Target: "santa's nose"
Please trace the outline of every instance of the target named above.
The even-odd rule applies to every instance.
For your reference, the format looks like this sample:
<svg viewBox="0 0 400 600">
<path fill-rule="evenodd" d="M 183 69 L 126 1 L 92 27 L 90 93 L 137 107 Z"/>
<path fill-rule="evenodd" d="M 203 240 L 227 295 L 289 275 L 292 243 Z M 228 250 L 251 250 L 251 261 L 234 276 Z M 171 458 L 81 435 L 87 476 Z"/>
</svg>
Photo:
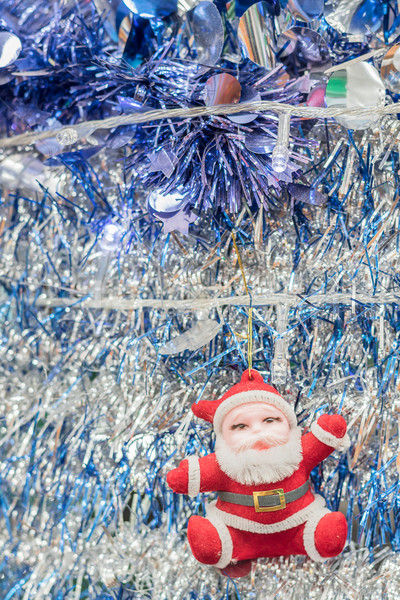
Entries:
<svg viewBox="0 0 400 600">
<path fill-rule="evenodd" d="M 260 433 L 262 431 L 262 427 L 261 423 L 255 423 L 254 425 L 253 423 L 252 429 L 253 433 Z"/>
<path fill-rule="evenodd" d="M 265 450 L 270 448 L 271 446 L 271 445 L 261 441 L 257 441 L 253 446 L 252 448 L 256 450 Z"/>
</svg>

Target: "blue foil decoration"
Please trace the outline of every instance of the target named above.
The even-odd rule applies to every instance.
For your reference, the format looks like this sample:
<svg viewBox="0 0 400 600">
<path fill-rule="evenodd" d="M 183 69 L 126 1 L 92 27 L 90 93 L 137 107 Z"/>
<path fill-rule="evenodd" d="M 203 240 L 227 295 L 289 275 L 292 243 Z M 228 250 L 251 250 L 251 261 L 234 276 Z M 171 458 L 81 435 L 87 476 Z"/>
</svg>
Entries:
<svg viewBox="0 0 400 600">
<path fill-rule="evenodd" d="M 174 12 L 177 8 L 177 0 L 122 0 L 129 10 L 143 18 L 158 18 L 167 16 Z"/>
<path fill-rule="evenodd" d="M 364 0 L 353 14 L 350 25 L 350 32 L 365 31 L 367 27 L 374 33 L 378 31 L 381 27 L 384 14 L 384 4 L 375 0 Z"/>
</svg>

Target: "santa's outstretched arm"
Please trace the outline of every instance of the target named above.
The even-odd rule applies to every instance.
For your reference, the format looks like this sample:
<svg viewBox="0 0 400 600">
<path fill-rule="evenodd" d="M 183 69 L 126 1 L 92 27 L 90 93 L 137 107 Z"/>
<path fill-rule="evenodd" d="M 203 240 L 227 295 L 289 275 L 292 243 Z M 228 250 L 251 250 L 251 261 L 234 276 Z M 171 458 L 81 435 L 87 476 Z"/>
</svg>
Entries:
<svg viewBox="0 0 400 600">
<path fill-rule="evenodd" d="M 202 492 L 218 491 L 218 481 L 220 474 L 219 468 L 214 453 L 200 458 L 194 455 L 190 456 L 186 459 L 182 460 L 178 467 L 170 471 L 167 475 L 167 482 L 169 486 L 174 492 L 179 493 L 186 494 L 193 497 Z"/>
<path fill-rule="evenodd" d="M 311 431 L 302 437 L 303 457 L 304 464 L 310 471 L 332 453 L 335 449 L 343 451 L 349 447 L 350 441 L 347 432 L 347 425 L 345 419 L 340 415 L 333 415 L 323 414 L 311 425 Z"/>
</svg>

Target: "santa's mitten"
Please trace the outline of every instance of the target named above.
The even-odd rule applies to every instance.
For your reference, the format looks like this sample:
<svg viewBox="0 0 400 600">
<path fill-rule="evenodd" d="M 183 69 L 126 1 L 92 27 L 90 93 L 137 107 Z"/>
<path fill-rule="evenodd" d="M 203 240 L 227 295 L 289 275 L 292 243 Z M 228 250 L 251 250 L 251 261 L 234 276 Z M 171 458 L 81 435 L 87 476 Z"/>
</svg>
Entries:
<svg viewBox="0 0 400 600">
<path fill-rule="evenodd" d="M 317 422 L 320 427 L 325 431 L 333 435 L 338 438 L 343 438 L 346 433 L 347 429 L 347 424 L 345 420 L 342 416 L 337 414 L 331 415 L 327 414 L 323 414 L 318 418 Z"/>
<path fill-rule="evenodd" d="M 179 467 L 172 470 L 168 472 L 166 479 L 167 479 L 167 483 L 172 490 L 177 493 L 188 494 L 188 473 L 189 469 L 188 465 L 188 461 L 186 459 L 180 462 Z"/>
<path fill-rule="evenodd" d="M 314 422 L 311 427 L 311 431 L 319 441 L 333 448 L 340 450 L 346 450 L 350 444 L 349 438 L 346 432 L 347 430 L 347 425 L 345 419 L 340 415 L 336 414 L 332 415 L 324 414 L 318 418 L 317 422 Z"/>
</svg>

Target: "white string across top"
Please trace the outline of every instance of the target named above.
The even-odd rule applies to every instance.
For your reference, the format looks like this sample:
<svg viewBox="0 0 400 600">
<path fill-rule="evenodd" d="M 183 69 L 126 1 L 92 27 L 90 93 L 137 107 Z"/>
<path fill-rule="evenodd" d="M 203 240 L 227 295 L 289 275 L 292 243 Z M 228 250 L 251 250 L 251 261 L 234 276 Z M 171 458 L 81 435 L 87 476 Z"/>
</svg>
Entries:
<svg viewBox="0 0 400 600">
<path fill-rule="evenodd" d="M 152 110 L 130 114 L 111 117 L 103 120 L 86 121 L 57 129 L 27 133 L 15 136 L 0 139 L 0 148 L 29 145 L 33 144 L 41 140 L 53 137 L 60 133 L 75 130 L 80 138 L 85 137 L 97 129 L 112 129 L 121 125 L 147 123 L 164 119 L 178 118 L 182 120 L 215 115 L 228 115 L 243 112 L 272 112 L 278 115 L 288 113 L 293 117 L 308 119 L 318 118 L 322 119 L 342 117 L 360 117 L 394 115 L 400 113 L 400 102 L 382 106 L 360 107 L 351 108 L 339 107 L 324 108 L 320 107 L 310 107 L 302 105 L 294 105 L 272 101 L 258 101 L 245 103 L 211 106 L 202 106 L 187 108 Z"/>
</svg>

